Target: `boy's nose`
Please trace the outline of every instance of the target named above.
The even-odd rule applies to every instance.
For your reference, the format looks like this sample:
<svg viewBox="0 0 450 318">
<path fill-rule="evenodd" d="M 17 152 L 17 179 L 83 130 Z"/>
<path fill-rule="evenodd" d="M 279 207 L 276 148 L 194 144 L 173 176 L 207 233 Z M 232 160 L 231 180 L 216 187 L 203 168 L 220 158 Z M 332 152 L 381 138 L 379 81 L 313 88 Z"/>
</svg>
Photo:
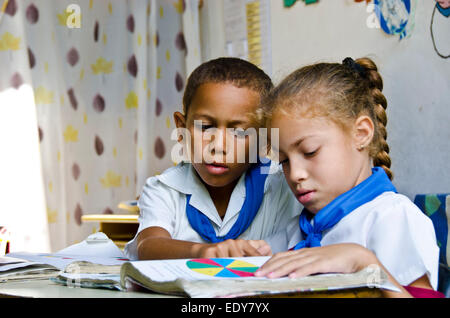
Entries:
<svg viewBox="0 0 450 318">
<path fill-rule="evenodd" d="M 214 134 L 213 136 L 212 145 L 212 153 L 215 155 L 226 155 L 227 151 L 226 138 L 226 133 L 221 129 L 217 129 Z"/>
</svg>

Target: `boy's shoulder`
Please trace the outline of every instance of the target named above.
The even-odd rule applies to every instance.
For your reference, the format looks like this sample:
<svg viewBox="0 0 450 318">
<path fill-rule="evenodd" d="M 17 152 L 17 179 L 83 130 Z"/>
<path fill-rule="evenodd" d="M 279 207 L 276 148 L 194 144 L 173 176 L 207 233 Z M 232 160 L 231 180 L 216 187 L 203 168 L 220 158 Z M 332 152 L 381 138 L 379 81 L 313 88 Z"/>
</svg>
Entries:
<svg viewBox="0 0 450 318">
<path fill-rule="evenodd" d="M 265 192 L 272 189 L 272 190 L 281 189 L 285 184 L 287 187 L 287 183 L 282 169 L 279 164 L 276 163 L 272 161 L 270 167 L 269 173 L 265 183 Z"/>
<path fill-rule="evenodd" d="M 191 168 L 189 164 L 182 162 L 174 166 L 167 169 L 162 173 L 148 178 L 147 177 L 146 184 L 147 187 L 162 189 L 173 190 L 184 193 L 188 193 L 191 188 L 192 184 L 192 178 L 190 170 Z"/>
</svg>

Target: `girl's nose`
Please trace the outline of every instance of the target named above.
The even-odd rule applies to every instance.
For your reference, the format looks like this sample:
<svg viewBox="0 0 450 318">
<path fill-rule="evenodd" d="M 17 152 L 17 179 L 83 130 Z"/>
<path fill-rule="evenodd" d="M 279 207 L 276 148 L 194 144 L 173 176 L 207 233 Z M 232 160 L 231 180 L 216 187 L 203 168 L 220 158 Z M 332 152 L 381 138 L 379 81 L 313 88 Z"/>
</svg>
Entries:
<svg viewBox="0 0 450 318">
<path fill-rule="evenodd" d="M 287 165 L 288 165 L 288 173 L 290 181 L 295 183 L 299 183 L 307 179 L 308 175 L 306 168 L 301 164 L 301 162 L 293 160 L 290 160 Z"/>
</svg>

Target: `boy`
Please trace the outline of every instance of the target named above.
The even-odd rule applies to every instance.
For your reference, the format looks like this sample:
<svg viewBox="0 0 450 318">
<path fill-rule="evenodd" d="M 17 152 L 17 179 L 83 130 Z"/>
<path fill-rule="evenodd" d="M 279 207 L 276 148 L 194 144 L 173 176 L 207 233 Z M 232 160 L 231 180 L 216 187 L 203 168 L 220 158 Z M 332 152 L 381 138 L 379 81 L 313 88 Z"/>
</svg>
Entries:
<svg viewBox="0 0 450 318">
<path fill-rule="evenodd" d="M 176 126 L 188 132 L 183 141 L 190 163 L 184 162 L 167 170 L 162 174 L 148 179 L 139 200 L 140 224 L 137 235 L 125 248 L 125 253 L 132 259 L 155 259 L 250 256 L 269 255 L 276 248 L 275 241 L 269 241 L 270 245 L 264 240 L 285 228 L 290 220 L 301 212 L 301 206 L 290 192 L 282 172 L 278 167 L 273 174 L 263 173 L 264 164 L 252 162 L 248 151 L 257 143 L 244 132 L 252 128 L 260 128 L 255 116 L 261 100 L 274 87 L 269 77 L 255 65 L 237 58 L 219 58 L 200 65 L 189 77 L 183 99 L 183 114 L 177 111 L 174 115 Z M 211 130 L 216 132 L 212 141 L 205 137 Z M 245 148 L 245 158 L 239 157 L 238 149 Z"/>
</svg>

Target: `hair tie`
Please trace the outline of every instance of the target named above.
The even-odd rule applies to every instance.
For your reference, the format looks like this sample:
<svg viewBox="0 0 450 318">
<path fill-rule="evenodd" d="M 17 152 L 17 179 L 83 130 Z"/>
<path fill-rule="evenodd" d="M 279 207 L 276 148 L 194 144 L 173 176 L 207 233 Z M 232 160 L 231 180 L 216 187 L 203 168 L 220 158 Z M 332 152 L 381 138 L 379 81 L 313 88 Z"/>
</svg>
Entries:
<svg viewBox="0 0 450 318">
<path fill-rule="evenodd" d="M 355 62 L 351 57 L 348 57 L 343 60 L 342 64 L 347 66 L 352 69 L 352 70 L 357 72 L 360 76 L 365 77 L 367 73 L 366 68 Z"/>
</svg>

